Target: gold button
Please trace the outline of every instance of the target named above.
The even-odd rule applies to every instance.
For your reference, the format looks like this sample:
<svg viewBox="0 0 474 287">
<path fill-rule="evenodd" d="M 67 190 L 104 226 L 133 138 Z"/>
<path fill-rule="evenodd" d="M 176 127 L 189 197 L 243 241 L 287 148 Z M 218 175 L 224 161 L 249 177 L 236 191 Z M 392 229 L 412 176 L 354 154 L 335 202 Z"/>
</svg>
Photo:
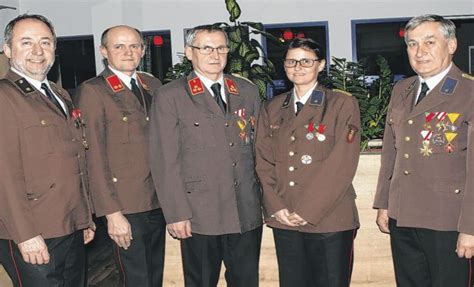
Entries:
<svg viewBox="0 0 474 287">
<path fill-rule="evenodd" d="M 408 159 L 410 156 L 410 155 L 405 153 L 404 156 L 404 158 Z"/>
<path fill-rule="evenodd" d="M 291 136 L 290 139 L 291 141 L 295 141 L 297 139 L 293 136 Z"/>
<path fill-rule="evenodd" d="M 408 120 L 408 124 L 411 125 L 413 124 L 413 120 L 409 119 L 411 120 Z"/>
<path fill-rule="evenodd" d="M 402 173 L 404 173 L 404 175 L 409 175 L 410 173 L 410 172 L 406 170 Z"/>
<path fill-rule="evenodd" d="M 115 177 L 113 177 L 112 180 L 114 183 L 118 182 L 118 179 Z"/>
<path fill-rule="evenodd" d="M 41 120 L 41 125 L 46 125 L 46 121 L 45 120 Z"/>
<path fill-rule="evenodd" d="M 288 171 L 293 171 L 296 169 L 292 166 L 291 165 L 288 169 L 290 170 Z"/>
<path fill-rule="evenodd" d="M 229 123 L 227 121 L 225 124 L 225 127 L 229 127 Z"/>
<path fill-rule="evenodd" d="M 295 187 L 295 182 L 294 181 L 290 181 L 289 184 L 289 186 L 293 187 L 294 185 Z"/>
<path fill-rule="evenodd" d="M 233 162 L 232 165 L 234 167 L 238 164 L 235 162 Z"/>
<path fill-rule="evenodd" d="M 391 117 L 389 120 L 390 125 L 392 122 L 393 124 L 393 119 Z"/>
<path fill-rule="evenodd" d="M 30 92 L 31 90 L 31 88 L 27 87 L 26 86 L 26 91 Z"/>
<path fill-rule="evenodd" d="M 128 117 L 125 116 L 122 118 L 123 122 L 127 122 L 128 121 Z"/>
<path fill-rule="evenodd" d="M 406 136 L 405 139 L 405 141 L 408 141 L 406 142 L 410 141 L 410 137 L 408 136 Z"/>
<path fill-rule="evenodd" d="M 147 115 L 146 120 L 147 121 L 151 120 L 150 119 Z"/>
<path fill-rule="evenodd" d="M 237 186 L 239 183 L 236 179 L 234 182 L 234 186 Z"/>
<path fill-rule="evenodd" d="M 460 189 L 456 189 L 454 192 L 455 194 L 459 194 L 461 192 Z"/>
<path fill-rule="evenodd" d="M 294 156 L 295 153 L 292 151 L 290 151 L 289 154 L 289 156 Z"/>
<path fill-rule="evenodd" d="M 233 144 L 235 143 L 231 142 L 230 141 L 229 146 L 233 147 L 235 145 Z"/>
</svg>

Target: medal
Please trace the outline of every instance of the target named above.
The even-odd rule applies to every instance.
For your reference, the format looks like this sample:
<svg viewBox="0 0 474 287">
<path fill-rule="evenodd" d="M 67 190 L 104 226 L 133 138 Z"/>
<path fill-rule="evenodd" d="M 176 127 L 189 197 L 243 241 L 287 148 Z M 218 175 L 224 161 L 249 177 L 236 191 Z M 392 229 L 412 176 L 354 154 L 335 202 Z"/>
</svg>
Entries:
<svg viewBox="0 0 474 287">
<path fill-rule="evenodd" d="M 432 153 L 432 148 L 429 147 L 429 141 L 423 141 L 423 146 L 424 147 L 420 148 L 420 153 L 424 156 L 430 156 Z"/>
<path fill-rule="evenodd" d="M 446 139 L 448 142 L 449 143 L 445 146 L 445 150 L 447 153 L 451 153 L 455 151 L 455 147 L 452 145 L 452 141 L 456 138 L 457 134 L 458 133 L 452 132 L 446 132 L 445 135 Z"/>
<path fill-rule="evenodd" d="M 312 157 L 309 155 L 303 155 L 301 158 L 301 162 L 306 165 L 307 165 L 311 164 L 312 160 Z"/>
<path fill-rule="evenodd" d="M 432 141 L 434 145 L 438 146 L 442 146 L 444 145 L 446 141 L 445 142 L 445 138 L 443 134 L 436 134 L 432 137 Z"/>
<path fill-rule="evenodd" d="M 323 124 L 319 124 L 317 127 L 317 131 L 316 136 L 318 140 L 318 141 L 323 142 L 326 138 L 326 136 L 324 134 L 326 126 Z"/>
<path fill-rule="evenodd" d="M 314 134 L 310 132 L 309 131 L 306 135 L 306 139 L 309 140 L 313 140 L 314 138 Z"/>
<path fill-rule="evenodd" d="M 313 135 L 314 128 L 315 126 L 313 122 L 311 122 L 306 126 L 307 130 L 306 139 L 309 140 L 313 140 L 314 138 L 314 133 Z"/>
<path fill-rule="evenodd" d="M 316 136 L 318 140 L 318 141 L 322 142 L 325 141 L 326 137 L 324 134 L 318 133 L 317 132 Z"/>
</svg>

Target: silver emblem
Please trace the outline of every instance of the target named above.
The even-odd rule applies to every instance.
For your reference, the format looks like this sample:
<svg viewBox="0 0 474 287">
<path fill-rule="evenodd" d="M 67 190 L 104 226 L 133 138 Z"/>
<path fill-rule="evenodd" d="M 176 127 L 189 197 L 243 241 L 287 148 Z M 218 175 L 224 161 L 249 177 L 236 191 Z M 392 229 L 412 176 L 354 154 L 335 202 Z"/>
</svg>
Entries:
<svg viewBox="0 0 474 287">
<path fill-rule="evenodd" d="M 312 157 L 309 155 L 303 155 L 301 158 L 301 162 L 306 165 L 307 165 L 311 164 L 312 160 Z"/>
<path fill-rule="evenodd" d="M 306 135 L 306 139 L 309 140 L 313 140 L 314 138 L 314 134 L 310 132 L 309 131 Z"/>
<path fill-rule="evenodd" d="M 437 146 L 442 146 L 446 143 L 445 139 L 444 134 L 435 134 L 434 136 L 433 134 L 432 140 L 433 144 Z"/>
</svg>

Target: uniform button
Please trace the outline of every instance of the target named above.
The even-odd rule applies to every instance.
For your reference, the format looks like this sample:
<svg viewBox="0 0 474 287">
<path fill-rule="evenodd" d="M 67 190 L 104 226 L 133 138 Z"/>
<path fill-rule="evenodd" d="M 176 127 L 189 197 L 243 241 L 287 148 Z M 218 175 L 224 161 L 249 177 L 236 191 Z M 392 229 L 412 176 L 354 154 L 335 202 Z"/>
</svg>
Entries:
<svg viewBox="0 0 474 287">
<path fill-rule="evenodd" d="M 295 152 L 291 151 L 289 152 L 289 156 L 294 156 L 295 154 Z"/>
<path fill-rule="evenodd" d="M 78 152 L 77 154 L 77 158 L 81 158 L 81 156 Z"/>
<path fill-rule="evenodd" d="M 83 174 L 82 170 L 79 174 L 80 175 L 82 176 Z"/>
<path fill-rule="evenodd" d="M 225 124 L 225 127 L 229 127 L 229 123 L 227 121 Z"/>
<path fill-rule="evenodd" d="M 410 156 L 409 154 L 405 153 L 404 156 L 404 158 L 408 159 Z"/>
<path fill-rule="evenodd" d="M 455 194 L 459 194 L 461 192 L 460 189 L 456 189 L 454 192 Z"/>
<path fill-rule="evenodd" d="M 288 169 L 290 170 L 288 171 L 293 171 L 296 169 L 292 166 L 291 165 Z"/>
<path fill-rule="evenodd" d="M 294 185 L 295 187 L 295 182 L 294 181 L 290 181 L 289 184 L 289 186 L 293 187 Z"/>
<path fill-rule="evenodd" d="M 76 142 L 76 139 L 74 138 L 72 138 L 72 142 Z"/>
<path fill-rule="evenodd" d="M 411 120 L 408 120 L 408 124 L 411 125 L 414 123 L 413 120 L 409 119 Z"/>
<path fill-rule="evenodd" d="M 46 121 L 45 120 L 41 120 L 41 125 L 46 125 Z"/>
<path fill-rule="evenodd" d="M 124 116 L 122 119 L 123 122 L 127 122 L 128 121 L 128 117 Z"/>
<path fill-rule="evenodd" d="M 118 182 L 118 179 L 115 177 L 113 177 L 112 180 L 114 183 Z"/>
<path fill-rule="evenodd" d="M 233 147 L 235 145 L 233 144 L 235 143 L 231 142 L 230 141 L 229 146 Z"/>
<path fill-rule="evenodd" d="M 406 170 L 402 173 L 404 173 L 404 175 L 409 175 L 410 173 L 410 172 Z"/>
<path fill-rule="evenodd" d="M 234 186 L 237 186 L 239 183 L 236 179 L 234 182 Z"/>
<path fill-rule="evenodd" d="M 147 115 L 146 120 L 147 121 L 151 120 L 150 119 Z"/>
<path fill-rule="evenodd" d="M 408 136 L 406 136 L 405 139 L 406 142 L 410 141 L 410 137 Z"/>
<path fill-rule="evenodd" d="M 296 139 L 294 136 L 291 136 L 290 139 L 293 143 Z"/>
<path fill-rule="evenodd" d="M 234 167 L 238 164 L 235 162 L 233 162 L 232 165 Z"/>
</svg>

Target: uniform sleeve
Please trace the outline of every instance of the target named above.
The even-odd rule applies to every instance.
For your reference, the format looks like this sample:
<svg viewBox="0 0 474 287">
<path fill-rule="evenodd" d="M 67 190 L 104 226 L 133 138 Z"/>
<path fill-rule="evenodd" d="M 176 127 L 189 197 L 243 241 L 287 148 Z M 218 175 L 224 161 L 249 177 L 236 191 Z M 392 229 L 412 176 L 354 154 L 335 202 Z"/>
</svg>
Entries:
<svg viewBox="0 0 474 287">
<path fill-rule="evenodd" d="M 19 120 L 15 114 L 13 114 L 10 103 L 0 93 L 0 119 L 1 123 L 0 128 L 0 218 L 11 237 L 17 244 L 41 234 L 37 228 L 34 215 L 31 209 L 27 194 L 27 188 L 25 182 L 23 162 L 21 150 L 22 145 L 17 124 Z"/>
<path fill-rule="evenodd" d="M 469 120 L 467 120 L 468 124 L 468 139 L 467 146 L 466 169 L 466 187 L 464 193 L 458 224 L 458 232 L 467 234 L 474 235 L 474 117 L 472 114 Z M 471 102 L 470 107 L 473 107 L 474 103 L 474 81 L 469 81 L 470 87 L 469 89 Z"/>
<path fill-rule="evenodd" d="M 150 150 L 150 168 L 154 181 L 159 201 L 164 213 L 165 218 L 167 223 L 173 223 L 190 219 L 192 218 L 192 212 L 185 193 L 185 187 L 182 175 L 180 148 L 180 137 L 178 113 L 174 99 L 177 95 L 162 94 L 162 90 L 160 88 L 157 93 L 153 98 L 153 103 L 151 107 L 150 126 L 150 142 L 149 146 Z"/>
<path fill-rule="evenodd" d="M 390 116 L 391 108 L 393 104 L 393 95 L 400 93 L 392 92 L 392 98 L 388 108 L 383 139 L 383 144 L 381 158 L 381 165 L 379 173 L 377 186 L 375 195 L 374 200 L 373 208 L 378 209 L 388 209 L 389 189 L 394 168 L 396 155 L 395 142 L 395 136 L 393 132 L 392 128 L 390 124 Z"/>
<path fill-rule="evenodd" d="M 268 105 L 263 105 L 261 109 L 257 124 L 255 144 L 256 162 L 256 170 L 262 189 L 262 194 L 263 206 L 266 216 L 271 216 L 276 212 L 286 207 L 283 201 L 277 193 L 277 182 L 275 166 L 275 161 L 272 142 L 270 124 L 269 122 L 267 109 Z"/>
<path fill-rule="evenodd" d="M 329 155 L 321 164 L 322 168 L 321 167 L 311 180 L 309 185 L 317 189 L 316 193 L 310 188 L 306 189 L 299 198 L 295 210 L 298 215 L 313 225 L 317 225 L 347 194 L 350 189 L 358 164 L 360 147 L 360 114 L 358 104 L 355 98 L 347 96 L 337 116 L 335 134 L 335 144 Z M 348 141 L 348 137 L 351 132 L 355 132 L 352 142 Z"/>
<path fill-rule="evenodd" d="M 100 91 L 94 89 L 91 85 L 84 84 L 79 87 L 75 97 L 76 105 L 81 109 L 81 113 L 86 126 L 86 137 L 90 148 L 86 151 L 90 190 L 95 213 L 97 217 L 110 214 L 123 209 L 119 201 L 118 196 L 112 182 L 112 175 L 109 164 L 107 148 L 106 129 L 106 121 L 104 108 L 104 104 L 98 95 Z"/>
</svg>

